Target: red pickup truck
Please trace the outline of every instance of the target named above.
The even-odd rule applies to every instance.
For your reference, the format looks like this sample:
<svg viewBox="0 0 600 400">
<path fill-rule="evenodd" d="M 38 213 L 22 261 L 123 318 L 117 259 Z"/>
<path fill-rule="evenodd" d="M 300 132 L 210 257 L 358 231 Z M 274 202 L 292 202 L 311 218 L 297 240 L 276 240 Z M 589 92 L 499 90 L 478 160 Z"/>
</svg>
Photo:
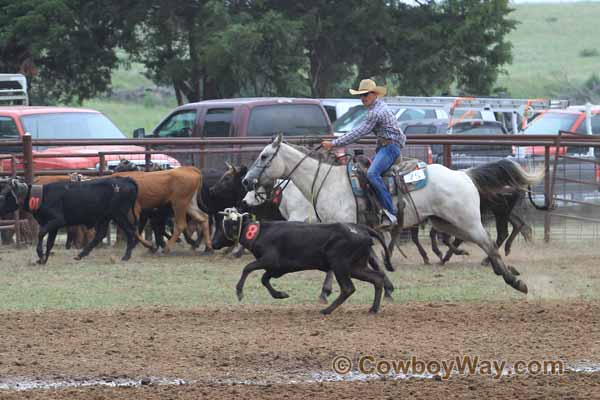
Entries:
<svg viewBox="0 0 600 400">
<path fill-rule="evenodd" d="M 96 110 L 79 108 L 57 107 L 4 106 L 0 110 L 0 153 L 20 153 L 22 149 L 2 146 L 2 140 L 12 140 L 21 138 L 25 133 L 30 133 L 33 139 L 120 139 L 127 138 L 106 116 Z M 122 145 L 120 146 L 74 146 L 39 148 L 34 148 L 34 170 L 49 169 L 97 169 L 99 165 L 98 152 L 123 151 L 144 151 L 144 147 L 136 146 Z M 141 165 L 145 164 L 145 154 L 128 154 L 126 155 L 106 155 L 108 168 L 116 166 L 121 158 L 126 158 Z M 173 158 L 162 154 L 152 155 L 152 162 L 160 165 L 165 168 L 172 168 L 180 166 L 179 162 Z M 76 157 L 65 157 L 35 158 L 35 154 L 60 154 L 80 155 Z M 5 171 L 10 171 L 10 160 L 4 160 L 1 167 Z M 22 169 L 22 164 L 17 167 Z"/>
</svg>

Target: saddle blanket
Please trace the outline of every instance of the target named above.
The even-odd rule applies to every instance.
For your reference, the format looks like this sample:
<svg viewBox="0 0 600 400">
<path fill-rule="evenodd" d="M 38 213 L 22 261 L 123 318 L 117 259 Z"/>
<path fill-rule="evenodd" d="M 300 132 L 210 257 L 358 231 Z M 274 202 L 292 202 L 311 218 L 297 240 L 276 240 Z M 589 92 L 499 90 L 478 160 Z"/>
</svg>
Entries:
<svg viewBox="0 0 600 400">
<path fill-rule="evenodd" d="M 383 174 L 382 178 L 392 196 L 398 195 L 398 189 L 405 193 L 423 189 L 427 184 L 427 164 L 422 161 L 413 161 L 402 162 L 395 164 Z M 366 196 L 365 187 L 360 183 L 366 181 L 366 176 L 361 179 L 358 174 L 365 173 L 361 171 L 362 166 L 359 165 L 352 160 L 347 162 L 347 170 L 354 195 L 358 197 L 362 197 Z M 396 178 L 404 181 L 406 187 L 397 188 Z"/>
</svg>

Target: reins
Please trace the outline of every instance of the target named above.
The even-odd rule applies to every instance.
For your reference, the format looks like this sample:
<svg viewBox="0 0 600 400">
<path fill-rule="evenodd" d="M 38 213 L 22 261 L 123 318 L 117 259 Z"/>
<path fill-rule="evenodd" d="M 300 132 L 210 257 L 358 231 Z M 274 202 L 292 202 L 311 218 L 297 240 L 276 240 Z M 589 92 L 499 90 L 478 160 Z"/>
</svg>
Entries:
<svg viewBox="0 0 600 400">
<path fill-rule="evenodd" d="M 288 175 L 280 180 L 271 190 L 271 194 L 264 196 L 265 201 L 273 199 L 272 193 L 279 189 L 280 189 L 282 193 L 289 183 L 292 175 L 301 164 L 309 157 L 316 152 L 322 148 L 322 144 L 320 144 L 308 152 L 292 169 Z M 256 180 L 260 183 L 260 179 L 265 170 L 269 167 L 274 159 L 277 155 L 281 146 L 280 144 L 268 162 L 263 166 Z M 255 197 L 260 200 L 263 195 L 258 193 L 255 189 Z"/>
</svg>

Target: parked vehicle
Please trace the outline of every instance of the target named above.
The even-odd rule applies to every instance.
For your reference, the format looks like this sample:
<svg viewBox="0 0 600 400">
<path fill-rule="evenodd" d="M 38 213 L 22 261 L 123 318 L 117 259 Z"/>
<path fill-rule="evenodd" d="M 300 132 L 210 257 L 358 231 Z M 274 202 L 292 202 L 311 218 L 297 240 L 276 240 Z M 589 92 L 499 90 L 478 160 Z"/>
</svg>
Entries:
<svg viewBox="0 0 600 400">
<path fill-rule="evenodd" d="M 79 108 L 60 107 L 0 106 L 0 153 L 14 153 L 23 151 L 20 147 L 14 148 L 1 146 L 3 140 L 12 140 L 21 138 L 25 133 L 30 133 L 33 139 L 123 139 L 127 138 L 105 115 L 95 110 Z M 144 151 L 144 147 L 127 145 L 119 146 L 67 146 L 42 148 L 37 146 L 34 150 L 34 154 L 66 154 L 81 155 L 77 157 L 66 157 L 34 158 L 34 169 L 99 169 L 99 161 L 98 152 L 124 151 Z M 122 155 L 107 155 L 106 158 L 109 168 L 116 166 L 122 157 L 140 165 L 145 165 L 145 154 L 132 154 Z M 160 154 L 151 156 L 151 161 L 165 168 L 179 167 L 180 163 L 174 158 Z M 10 160 L 4 160 L 2 164 L 4 171 L 10 170 Z M 17 166 L 22 169 L 22 164 Z"/>
<path fill-rule="evenodd" d="M 0 74 L 0 104 L 24 105 L 28 105 L 29 103 L 27 87 L 27 81 L 25 76 L 21 74 Z"/>
<path fill-rule="evenodd" d="M 448 117 L 444 110 L 438 109 L 407 108 L 397 104 L 385 102 L 392 113 L 397 117 L 399 121 Z M 334 135 L 341 136 L 346 133 L 359 126 L 365 119 L 367 114 L 367 110 L 363 105 L 353 107 L 345 114 L 335 121 L 333 125 Z M 432 162 L 430 149 L 429 146 L 417 145 L 407 145 L 403 151 L 403 154 L 408 157 L 417 158 L 429 163 Z M 336 152 L 339 155 L 347 153 L 352 153 L 358 148 L 364 148 L 365 146 L 353 144 L 346 147 L 337 149 Z M 366 152 L 370 157 L 374 152 L 374 148 L 369 148 Z"/>
<path fill-rule="evenodd" d="M 543 134 L 547 135 L 554 134 L 558 134 L 560 130 L 580 134 L 600 134 L 600 106 L 590 106 L 590 125 L 588 126 L 585 106 L 572 106 L 566 109 L 557 110 L 551 109 L 540 112 L 533 121 L 532 120 L 524 130 L 522 134 Z M 520 157 L 536 155 L 543 156 L 545 151 L 543 146 L 518 147 L 517 152 Z M 588 148 L 575 147 L 566 149 L 567 154 L 581 154 L 588 153 L 592 155 Z M 554 148 L 551 148 L 551 153 L 554 154 Z M 562 150 L 563 155 L 566 152 Z"/>
<path fill-rule="evenodd" d="M 559 155 L 565 155 L 570 158 L 559 157 L 556 173 L 555 192 L 556 196 L 563 199 L 576 201 L 599 200 L 600 174 L 600 169 L 596 161 L 600 155 L 597 149 L 581 146 L 568 146 L 559 148 Z M 561 131 L 582 135 L 590 134 L 595 135 L 600 134 L 600 106 L 590 106 L 590 112 L 589 125 L 585 106 L 572 106 L 566 109 L 556 110 L 552 109 L 541 112 L 536 117 L 524 130 L 523 134 L 538 135 L 556 135 Z M 531 168 L 538 168 L 543 165 L 545 150 L 544 146 L 520 146 L 515 148 L 516 156 Z M 551 159 L 553 166 L 556 148 L 550 146 Z M 536 197 L 540 197 L 541 188 L 535 188 Z M 558 206 L 573 205 L 567 202 L 559 202 Z M 555 176 L 552 168 L 551 175 Z M 584 185 L 580 182 L 589 182 Z"/>
<path fill-rule="evenodd" d="M 448 114 L 444 110 L 438 109 L 408 108 L 394 103 L 390 103 L 386 101 L 388 108 L 396 117 L 400 121 L 437 118 L 447 118 Z M 346 113 L 334 122 L 333 126 L 333 130 L 338 136 L 348 132 L 360 125 L 365 119 L 367 114 L 367 110 L 363 105 L 353 107 Z"/>
<path fill-rule="evenodd" d="M 142 128 L 134 130 L 134 137 L 162 138 L 179 137 L 219 138 L 236 137 L 269 137 L 280 132 L 287 136 L 312 136 L 332 134 L 331 124 L 325 110 L 319 101 L 315 99 L 289 98 L 239 98 L 233 99 L 209 100 L 183 105 L 176 108 L 168 115 L 147 136 Z M 175 155 L 182 164 L 192 164 L 202 168 L 205 174 L 218 178 L 226 170 L 225 160 L 236 165 L 244 164 L 249 165 L 258 156 L 257 152 L 212 154 L 199 157 L 189 153 Z M 211 146 L 211 149 L 232 149 L 230 144 L 220 146 Z M 167 149 L 172 146 L 162 146 Z"/>
<path fill-rule="evenodd" d="M 324 98 L 320 99 L 321 103 L 325 109 L 332 123 L 342 116 L 352 108 L 357 106 L 364 107 L 359 99 L 345 98 Z"/>
<path fill-rule="evenodd" d="M 453 134 L 470 135 L 506 135 L 508 133 L 502 123 L 497 121 L 489 121 L 478 119 L 466 119 L 455 122 L 449 127 L 450 120 L 446 118 L 440 119 L 429 119 L 404 121 L 400 124 L 405 134 L 446 134 L 450 132 Z M 512 145 L 453 145 L 451 154 L 452 158 L 452 167 L 455 169 L 464 169 L 511 156 L 512 156 Z M 443 145 L 437 144 L 431 145 L 432 161 L 435 163 L 443 163 Z"/>
</svg>

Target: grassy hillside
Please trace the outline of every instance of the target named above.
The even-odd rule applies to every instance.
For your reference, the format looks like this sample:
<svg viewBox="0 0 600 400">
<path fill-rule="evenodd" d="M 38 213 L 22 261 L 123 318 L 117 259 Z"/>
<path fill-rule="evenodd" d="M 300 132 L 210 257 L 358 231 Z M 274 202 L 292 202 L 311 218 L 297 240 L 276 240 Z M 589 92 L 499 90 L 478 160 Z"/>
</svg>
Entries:
<svg viewBox="0 0 600 400">
<path fill-rule="evenodd" d="M 110 99 L 100 98 L 84 102 L 84 106 L 98 110 L 106 114 L 127 136 L 132 136 L 132 131 L 137 128 L 144 127 L 148 133 L 176 106 L 176 99 L 172 96 L 157 93 L 155 84 L 143 75 L 144 68 L 141 64 L 132 63 L 126 67 L 119 68 L 112 76 L 112 87 L 113 95 Z"/>
<path fill-rule="evenodd" d="M 514 6 L 515 10 L 511 17 L 520 22 L 516 30 L 510 34 L 509 39 L 513 45 L 513 64 L 506 67 L 507 74 L 500 77 L 498 85 L 507 88 L 510 96 L 518 98 L 548 97 L 556 94 L 552 90 L 567 83 L 580 84 L 596 72 L 600 72 L 600 41 L 595 33 L 596 25 L 600 19 L 600 3 L 543 4 L 522 4 Z M 130 135 L 134 128 L 143 127 L 149 132 L 175 105 L 174 97 L 158 97 L 150 93 L 144 93 L 144 90 L 154 88 L 154 84 L 143 76 L 143 66 L 134 63 L 128 68 L 121 68 L 113 74 L 113 90 L 117 95 L 125 93 L 137 92 L 136 96 L 109 101 L 101 99 L 86 102 L 85 106 L 99 109 L 108 115 L 126 134 Z"/>
<path fill-rule="evenodd" d="M 516 5 L 512 17 L 520 22 L 516 30 L 510 34 L 509 39 L 513 45 L 513 64 L 506 68 L 508 75 L 501 78 L 497 84 L 507 88 L 512 97 L 526 98 L 550 96 L 552 88 L 568 80 L 575 84 L 583 82 L 595 72 L 600 72 L 600 41 L 596 32 L 600 18 L 600 3 L 575 3 L 559 4 L 528 4 Z M 582 56 L 583 52 L 590 55 L 586 57 Z"/>
</svg>

